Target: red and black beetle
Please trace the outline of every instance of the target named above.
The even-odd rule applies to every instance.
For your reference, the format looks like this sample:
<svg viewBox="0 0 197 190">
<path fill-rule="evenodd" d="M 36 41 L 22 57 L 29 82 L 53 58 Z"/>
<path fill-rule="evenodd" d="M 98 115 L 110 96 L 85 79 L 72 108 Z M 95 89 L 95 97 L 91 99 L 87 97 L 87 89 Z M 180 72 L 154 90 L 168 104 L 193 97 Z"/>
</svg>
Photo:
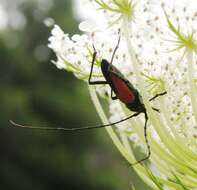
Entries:
<svg viewBox="0 0 197 190">
<path fill-rule="evenodd" d="M 118 42 L 113 52 L 112 57 L 110 62 L 104 59 L 102 59 L 101 64 L 101 70 L 103 75 L 105 79 L 105 81 L 92 81 L 91 79 L 94 65 L 97 53 L 94 46 L 93 47 L 94 51 L 91 66 L 88 82 L 89 85 L 101 85 L 108 84 L 111 88 L 111 96 L 112 100 L 114 100 L 118 99 L 123 103 L 125 104 L 127 108 L 135 113 L 130 116 L 127 117 L 116 122 L 111 123 L 102 125 L 92 126 L 83 127 L 77 128 L 47 127 L 36 127 L 18 124 L 10 120 L 10 123 L 15 126 L 20 127 L 32 129 L 49 130 L 77 131 L 89 129 L 100 128 L 110 126 L 120 123 L 129 119 L 137 116 L 141 113 L 144 113 L 145 116 L 144 135 L 148 151 L 148 153 L 146 157 L 140 160 L 139 160 L 135 163 L 134 164 L 140 163 L 146 160 L 150 157 L 151 153 L 150 148 L 147 137 L 147 125 L 148 117 L 145 106 L 139 93 L 130 82 L 130 81 L 126 79 L 120 71 L 114 66 L 112 64 L 115 54 L 119 46 L 120 40 L 120 35 L 118 41 Z M 162 92 L 164 93 L 157 94 L 148 101 L 151 101 L 158 97 L 166 94 L 168 92 Z M 159 110 L 155 108 L 151 108 L 154 110 L 158 112 L 159 112 Z M 114 92 L 115 96 L 112 96 Z"/>
<path fill-rule="evenodd" d="M 119 45 L 120 41 L 120 37 L 119 37 L 117 46 L 115 48 L 110 62 L 104 59 L 102 59 L 101 64 L 101 70 L 103 75 L 105 79 L 105 81 L 91 81 L 91 78 L 96 55 L 97 54 L 95 48 L 94 49 L 93 58 L 90 73 L 88 83 L 89 81 L 89 85 L 109 84 L 111 88 L 111 96 L 112 100 L 114 100 L 118 99 L 123 103 L 125 104 L 128 109 L 136 113 L 128 117 L 117 122 L 116 122 L 109 124 L 110 125 L 114 125 L 118 123 L 122 122 L 138 115 L 143 112 L 145 116 L 144 135 L 148 151 L 148 153 L 146 157 L 140 160 L 135 163 L 134 164 L 143 162 L 144 161 L 150 157 L 151 153 L 150 148 L 147 137 L 147 125 L 148 117 L 145 106 L 142 100 L 142 98 L 137 89 L 136 90 L 132 84 L 131 84 L 129 80 L 127 80 L 119 70 L 114 66 L 112 64 L 114 57 Z M 168 92 L 162 92 L 164 93 L 157 94 L 148 101 L 151 101 L 158 97 L 166 94 Z M 159 110 L 155 108 L 151 108 L 154 110 L 158 112 L 159 112 Z M 99 127 L 104 127 L 109 126 L 107 125 L 103 125 Z M 115 95 L 114 97 L 113 95 L 113 91 Z M 94 127 L 98 127 L 100 126 L 96 126 Z"/>
</svg>

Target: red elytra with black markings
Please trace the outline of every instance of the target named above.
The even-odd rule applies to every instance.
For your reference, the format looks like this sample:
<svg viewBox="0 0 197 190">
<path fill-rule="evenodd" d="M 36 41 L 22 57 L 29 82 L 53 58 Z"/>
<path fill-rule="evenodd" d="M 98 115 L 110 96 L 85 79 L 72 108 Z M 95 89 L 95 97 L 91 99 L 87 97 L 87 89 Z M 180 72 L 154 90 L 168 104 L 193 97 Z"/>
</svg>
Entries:
<svg viewBox="0 0 197 190">
<path fill-rule="evenodd" d="M 125 78 L 120 77 L 120 73 L 116 68 L 116 74 L 117 72 L 116 76 L 114 73 L 110 73 L 110 77 L 112 81 L 111 80 L 111 85 L 110 85 L 115 93 L 118 99 L 124 103 L 124 104 L 129 105 L 135 101 L 136 94 L 135 93 L 131 85 L 129 85 L 131 84 L 126 82 L 129 82 L 125 80 Z M 115 87 L 112 87 L 113 86 Z"/>
<path fill-rule="evenodd" d="M 18 127 L 31 129 L 48 130 L 72 131 L 78 131 L 99 128 L 106 127 L 114 125 L 125 121 L 133 117 L 137 117 L 140 113 L 144 113 L 145 117 L 144 134 L 146 144 L 148 151 L 148 152 L 147 156 L 130 165 L 138 164 L 146 160 L 150 157 L 151 153 L 150 147 L 148 142 L 147 133 L 147 125 L 148 117 L 145 106 L 143 103 L 142 99 L 137 89 L 135 89 L 133 85 L 128 81 L 118 69 L 114 66 L 112 64 L 114 57 L 119 45 L 120 41 L 120 36 L 119 36 L 118 42 L 115 48 L 110 62 L 104 59 L 101 62 L 101 70 L 103 75 L 105 79 L 105 81 L 92 81 L 91 79 L 94 65 L 97 53 L 94 46 L 93 47 L 94 51 L 92 61 L 88 83 L 90 85 L 103 85 L 108 84 L 111 88 L 111 96 L 112 100 L 119 100 L 126 105 L 127 108 L 135 113 L 125 118 L 115 122 L 102 125 L 90 126 L 75 128 L 53 127 L 36 127 L 28 125 L 21 125 L 14 122 L 14 121 L 10 120 L 10 123 L 14 126 Z M 167 93 L 166 92 L 162 92 L 164 93 L 157 94 L 152 98 L 148 100 L 151 101 L 158 97 L 163 95 Z M 159 110 L 155 108 L 151 108 L 154 110 L 158 112 L 159 112 Z M 114 92 L 115 96 L 112 95 Z"/>
<path fill-rule="evenodd" d="M 129 110 L 136 112 L 145 112 L 145 108 L 139 93 L 129 81 L 130 80 L 127 80 L 117 68 L 107 61 L 108 60 L 103 59 L 101 62 L 101 70 L 107 82 L 110 86 L 113 92 L 115 93 L 116 97 L 113 97 L 113 99 L 118 99 L 126 105 Z"/>
</svg>

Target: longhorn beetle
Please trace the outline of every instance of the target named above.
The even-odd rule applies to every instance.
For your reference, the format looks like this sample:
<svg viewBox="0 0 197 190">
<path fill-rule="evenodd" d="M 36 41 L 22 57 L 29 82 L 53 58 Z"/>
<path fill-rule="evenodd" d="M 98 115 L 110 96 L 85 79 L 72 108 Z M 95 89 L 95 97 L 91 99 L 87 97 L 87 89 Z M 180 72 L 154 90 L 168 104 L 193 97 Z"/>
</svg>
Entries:
<svg viewBox="0 0 197 190">
<path fill-rule="evenodd" d="M 125 118 L 115 122 L 103 125 L 89 126 L 77 128 L 67 128 L 57 127 L 59 128 L 51 127 L 37 127 L 25 125 L 21 125 L 14 122 L 14 121 L 10 120 L 10 122 L 13 126 L 32 129 L 49 130 L 75 131 L 90 129 L 100 128 L 114 125 L 125 121 L 133 117 L 137 117 L 140 113 L 144 113 L 145 116 L 144 133 L 145 140 L 148 152 L 147 156 L 136 162 L 131 165 L 141 163 L 149 158 L 151 154 L 150 146 L 148 141 L 147 134 L 147 127 L 148 117 L 146 109 L 141 96 L 138 91 L 123 75 L 116 67 L 112 65 L 113 60 L 115 56 L 115 54 L 119 46 L 120 40 L 120 29 L 119 31 L 119 35 L 118 42 L 113 52 L 112 57 L 110 62 L 109 62 L 105 59 L 101 59 L 101 70 L 105 80 L 101 81 L 91 81 L 93 69 L 97 53 L 95 48 L 93 44 L 93 47 L 94 51 L 92 59 L 91 67 L 88 82 L 89 85 L 103 85 L 108 84 L 111 88 L 111 100 L 115 100 L 119 99 L 121 102 L 125 104 L 127 108 L 135 113 Z M 148 100 L 151 101 L 155 99 L 160 96 L 164 95 L 168 92 L 164 92 L 156 95 L 150 99 Z M 154 110 L 158 112 L 159 112 L 159 110 L 155 108 L 151 108 Z M 115 96 L 112 96 L 114 92 Z"/>
</svg>

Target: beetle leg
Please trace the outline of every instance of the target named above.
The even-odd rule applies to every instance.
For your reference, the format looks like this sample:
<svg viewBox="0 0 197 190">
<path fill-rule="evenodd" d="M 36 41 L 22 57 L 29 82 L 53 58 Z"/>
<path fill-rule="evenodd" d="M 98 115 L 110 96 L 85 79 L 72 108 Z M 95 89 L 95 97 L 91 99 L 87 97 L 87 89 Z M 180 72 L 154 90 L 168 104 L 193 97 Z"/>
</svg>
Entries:
<svg viewBox="0 0 197 190">
<path fill-rule="evenodd" d="M 159 113 L 160 113 L 160 110 L 156 108 L 152 107 L 153 110 Z"/>
<path fill-rule="evenodd" d="M 147 135 L 147 128 L 148 116 L 146 112 L 144 112 L 145 116 L 145 120 L 144 131 L 144 135 L 146 144 L 148 151 L 148 153 L 146 157 L 138 161 L 139 162 L 141 163 L 142 162 L 148 159 L 149 159 L 149 158 L 151 155 L 151 151 L 150 146 Z"/>
<path fill-rule="evenodd" d="M 130 165 L 135 165 L 141 163 L 150 158 L 151 154 L 150 144 L 149 143 L 147 133 L 147 128 L 148 116 L 146 112 L 147 111 L 144 112 L 145 118 L 144 133 L 145 142 L 147 147 L 148 152 L 147 155 L 147 156 L 140 160 L 138 160 L 134 163 Z"/>
<path fill-rule="evenodd" d="M 97 52 L 96 51 L 94 46 L 93 45 L 94 51 L 92 61 L 91 68 L 89 76 L 88 83 L 90 85 L 104 84 L 108 84 L 107 81 L 91 81 L 92 74 L 94 65 Z"/>
<path fill-rule="evenodd" d="M 113 90 L 111 88 L 111 96 L 112 100 L 115 100 L 119 98 L 115 95 L 114 97 L 113 95 Z"/>
</svg>

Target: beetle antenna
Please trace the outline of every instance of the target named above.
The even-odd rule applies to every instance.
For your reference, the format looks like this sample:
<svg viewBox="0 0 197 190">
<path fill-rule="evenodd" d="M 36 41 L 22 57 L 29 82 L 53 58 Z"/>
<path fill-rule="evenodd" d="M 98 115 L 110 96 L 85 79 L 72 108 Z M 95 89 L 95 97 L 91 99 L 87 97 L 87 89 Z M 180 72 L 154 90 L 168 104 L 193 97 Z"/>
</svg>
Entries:
<svg viewBox="0 0 197 190">
<path fill-rule="evenodd" d="M 119 39 L 118 37 L 118 42 L 113 52 L 112 57 L 110 63 L 111 64 L 112 64 L 115 54 L 119 46 L 120 42 L 120 36 L 121 38 L 120 32 L 120 28 L 118 31 Z"/>
<path fill-rule="evenodd" d="M 91 129 L 102 128 L 114 125 L 125 121 L 140 114 L 142 112 L 138 112 L 125 118 L 115 122 L 107 124 L 101 125 L 91 126 L 76 128 L 70 128 L 56 127 L 58 128 L 54 127 L 36 127 L 29 125 L 22 125 L 15 122 L 11 120 L 9 121 L 12 125 L 13 126 L 23 128 L 29 129 L 46 130 L 51 130 L 68 131 L 78 131 L 87 130 Z"/>
</svg>

